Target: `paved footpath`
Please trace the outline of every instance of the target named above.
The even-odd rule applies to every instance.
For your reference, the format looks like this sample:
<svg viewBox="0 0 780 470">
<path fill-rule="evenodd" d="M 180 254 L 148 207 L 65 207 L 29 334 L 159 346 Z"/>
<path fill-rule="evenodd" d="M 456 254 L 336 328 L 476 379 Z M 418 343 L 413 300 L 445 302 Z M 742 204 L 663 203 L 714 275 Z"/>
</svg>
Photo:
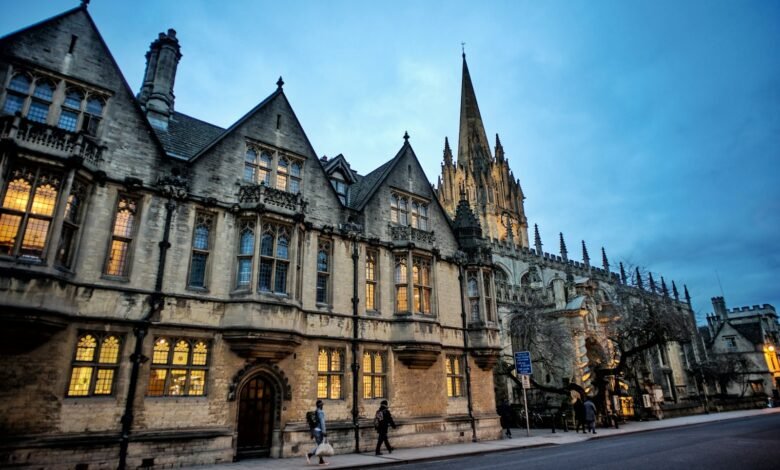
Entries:
<svg viewBox="0 0 780 470">
<path fill-rule="evenodd" d="M 567 444 L 619 435 L 634 433 L 748 417 L 780 412 L 780 408 L 761 409 L 715 413 L 667 419 L 658 421 L 630 422 L 620 425 L 620 429 L 608 428 L 600 428 L 595 435 L 563 431 L 559 430 L 553 435 L 549 429 L 533 429 L 529 438 L 524 429 L 512 429 L 513 438 L 500 440 L 463 443 L 430 447 L 397 449 L 391 454 L 376 456 L 370 453 L 360 454 L 341 454 L 328 458 L 329 464 L 326 468 L 364 468 L 400 464 L 406 464 L 418 461 L 437 460 L 455 457 L 505 451 L 525 448 Z M 190 467 L 199 470 L 276 470 L 312 468 L 320 467 L 313 462 L 308 466 L 303 456 L 283 459 L 257 459 L 225 464 Z"/>
</svg>

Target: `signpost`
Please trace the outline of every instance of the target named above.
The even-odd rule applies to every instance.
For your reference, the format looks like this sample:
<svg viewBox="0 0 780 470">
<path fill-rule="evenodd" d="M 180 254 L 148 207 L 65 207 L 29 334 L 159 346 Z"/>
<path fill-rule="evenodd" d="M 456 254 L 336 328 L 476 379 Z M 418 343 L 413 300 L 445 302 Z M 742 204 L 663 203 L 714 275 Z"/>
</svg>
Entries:
<svg viewBox="0 0 780 470">
<path fill-rule="evenodd" d="M 530 388 L 530 377 L 532 373 L 532 365 L 529 351 L 519 351 L 514 353 L 515 365 L 516 372 L 521 377 L 523 392 L 524 408 L 525 412 L 527 436 L 530 436 L 530 428 L 529 419 L 530 417 L 528 411 L 526 389 Z"/>
</svg>

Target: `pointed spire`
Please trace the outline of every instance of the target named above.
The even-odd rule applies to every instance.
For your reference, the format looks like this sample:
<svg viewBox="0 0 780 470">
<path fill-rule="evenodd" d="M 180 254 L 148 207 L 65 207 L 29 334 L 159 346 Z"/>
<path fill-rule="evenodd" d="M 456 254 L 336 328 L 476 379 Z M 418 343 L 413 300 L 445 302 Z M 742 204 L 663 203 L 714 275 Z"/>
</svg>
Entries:
<svg viewBox="0 0 780 470">
<path fill-rule="evenodd" d="M 477 158 L 491 160 L 489 147 L 469 71 L 464 52 L 463 56 L 461 101 L 459 133 L 457 162 L 464 167 Z"/>
<path fill-rule="evenodd" d="M 644 290 L 644 287 L 642 278 L 638 266 L 636 269 L 636 285 L 639 289 Z"/>
<path fill-rule="evenodd" d="M 606 253 L 604 247 L 601 248 L 602 258 L 602 266 L 604 270 L 608 273 L 609 273 L 610 269 L 610 267 Z"/>
<path fill-rule="evenodd" d="M 451 149 L 447 137 L 445 137 L 445 141 L 443 155 L 443 159 L 445 164 L 449 166 L 452 165 L 452 160 L 453 158 Z"/>
<path fill-rule="evenodd" d="M 663 296 L 668 298 L 669 296 L 669 291 L 666 284 L 663 276 L 661 276 L 661 289 Z"/>
<path fill-rule="evenodd" d="M 691 306 L 691 298 L 688 290 L 687 285 L 684 284 L 684 296 L 688 305 Z"/>
<path fill-rule="evenodd" d="M 674 281 L 672 281 L 672 292 L 674 297 L 676 301 L 679 301 L 679 294 L 678 290 Z"/>
<path fill-rule="evenodd" d="M 496 133 L 496 141 L 494 153 L 496 159 L 499 163 L 503 163 L 504 159 L 504 150 L 502 145 L 500 141 L 499 135 L 500 134 Z"/>
<path fill-rule="evenodd" d="M 623 263 L 622 264 L 622 260 L 619 264 L 620 272 L 620 277 L 623 284 L 626 285 L 627 283 L 627 277 Z"/>
<path fill-rule="evenodd" d="M 537 224 L 534 224 L 534 241 L 536 253 L 539 256 L 543 256 L 542 247 L 542 242 L 540 236 L 539 230 Z"/>
<path fill-rule="evenodd" d="M 590 268 L 590 260 L 586 245 L 584 240 L 582 240 L 582 254 L 583 262 L 587 268 Z"/>
<path fill-rule="evenodd" d="M 282 76 L 281 75 L 276 83 L 279 90 L 283 88 L 284 82 L 282 78 Z"/>
<path fill-rule="evenodd" d="M 656 293 L 657 289 L 657 287 L 653 277 L 652 272 L 650 272 L 648 273 L 649 279 L 649 286 L 650 292 L 655 293 Z"/>
<path fill-rule="evenodd" d="M 569 261 L 568 260 L 568 253 L 564 239 L 562 232 L 559 232 L 560 244 L 560 254 L 564 261 L 565 262 Z"/>
</svg>

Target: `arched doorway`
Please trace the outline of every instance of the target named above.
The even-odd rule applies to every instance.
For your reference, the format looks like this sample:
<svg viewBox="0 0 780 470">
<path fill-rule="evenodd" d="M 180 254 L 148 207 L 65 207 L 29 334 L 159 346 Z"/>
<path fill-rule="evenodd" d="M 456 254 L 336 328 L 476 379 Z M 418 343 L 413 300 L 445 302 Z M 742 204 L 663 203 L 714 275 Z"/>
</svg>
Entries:
<svg viewBox="0 0 780 470">
<path fill-rule="evenodd" d="M 266 457 L 270 453 L 276 414 L 277 391 L 273 383 L 262 375 L 256 375 L 245 382 L 241 389 L 238 402 L 237 453 L 238 458 Z"/>
</svg>

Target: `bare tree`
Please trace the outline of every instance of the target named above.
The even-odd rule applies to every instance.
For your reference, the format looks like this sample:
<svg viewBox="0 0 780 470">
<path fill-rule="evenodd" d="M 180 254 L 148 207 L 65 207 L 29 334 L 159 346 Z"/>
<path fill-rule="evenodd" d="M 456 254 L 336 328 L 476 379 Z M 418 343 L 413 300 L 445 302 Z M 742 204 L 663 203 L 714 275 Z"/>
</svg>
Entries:
<svg viewBox="0 0 780 470">
<path fill-rule="evenodd" d="M 718 386 L 723 396 L 727 395 L 728 387 L 731 383 L 739 384 L 740 388 L 740 397 L 744 396 L 749 383 L 745 380 L 752 364 L 747 358 L 738 354 L 714 354 L 707 360 L 698 365 L 705 380 L 709 383 Z"/>
</svg>

